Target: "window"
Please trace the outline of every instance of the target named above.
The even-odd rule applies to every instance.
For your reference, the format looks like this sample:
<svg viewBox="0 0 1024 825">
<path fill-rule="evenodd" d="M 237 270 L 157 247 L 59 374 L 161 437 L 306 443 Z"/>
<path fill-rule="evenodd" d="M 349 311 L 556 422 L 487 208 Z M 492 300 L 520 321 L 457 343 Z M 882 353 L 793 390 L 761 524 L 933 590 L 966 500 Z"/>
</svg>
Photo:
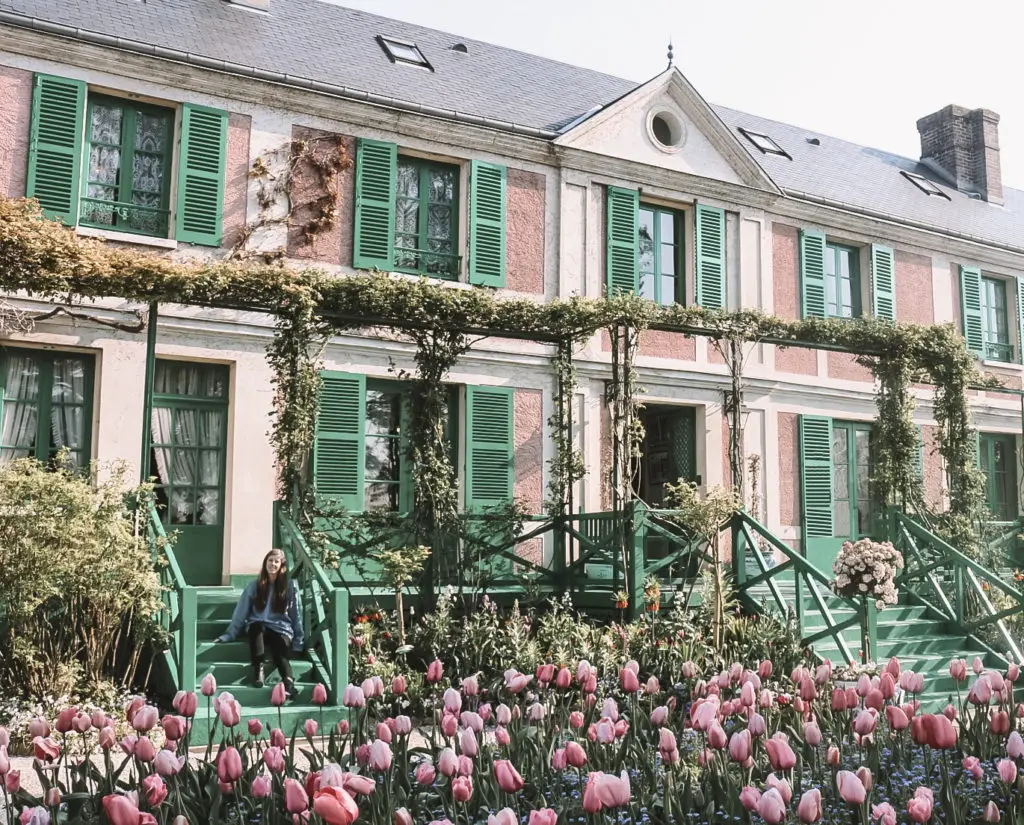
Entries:
<svg viewBox="0 0 1024 825">
<path fill-rule="evenodd" d="M 979 434 L 979 465 L 986 478 L 986 496 L 988 508 L 998 520 L 1011 521 L 1018 517 L 1017 464 L 1015 436 L 1008 434 L 984 434 Z"/>
<path fill-rule="evenodd" d="M 1013 362 L 1014 350 L 1009 338 L 1007 305 L 1006 282 L 1002 279 L 982 277 L 981 282 L 982 324 L 985 347 L 985 358 L 996 361 Z"/>
<path fill-rule="evenodd" d="M 80 226 L 210 246 L 221 245 L 228 117 L 224 111 L 182 102 L 176 109 L 93 92 L 80 80 L 36 73 L 34 80 L 26 185 L 26 196 L 37 198 L 46 217 L 59 219 L 70 228 Z M 175 135 L 175 119 L 180 110 L 180 135 Z M 178 149 L 176 174 L 172 177 L 176 144 Z"/>
<path fill-rule="evenodd" d="M 89 464 L 92 423 L 92 397 L 93 359 L 87 356 L 58 352 L 39 352 L 26 349 L 8 348 L 0 352 L 0 464 L 23 458 L 31 458 L 51 463 L 62 449 L 67 450 L 67 462 L 71 467 L 84 468 Z"/>
<path fill-rule="evenodd" d="M 950 201 L 950 196 L 936 185 L 935 183 L 921 175 L 905 171 L 901 171 L 901 175 L 923 192 L 928 195 L 940 196 Z"/>
<path fill-rule="evenodd" d="M 834 421 L 832 434 L 834 535 L 853 540 L 872 535 L 875 518 L 875 511 L 870 480 L 872 473 L 872 434 L 871 425 Z"/>
<path fill-rule="evenodd" d="M 662 305 L 684 304 L 683 271 L 683 213 L 672 210 L 640 204 L 638 228 L 640 295 Z"/>
<path fill-rule="evenodd" d="M 825 244 L 825 268 L 826 312 L 829 317 L 857 317 L 861 315 L 861 303 L 859 269 L 859 251 L 854 248 L 832 244 Z"/>
<path fill-rule="evenodd" d="M 108 97 L 90 96 L 86 124 L 86 163 L 79 219 L 82 225 L 160 237 L 168 236 L 171 159 L 173 140 L 174 111 Z"/>
<path fill-rule="evenodd" d="M 408 448 L 407 435 L 408 427 L 404 426 L 407 410 L 403 388 L 395 384 L 368 381 L 366 398 L 364 452 L 364 498 L 365 508 L 407 513 L 411 508 L 411 486 L 406 455 Z"/>
<path fill-rule="evenodd" d="M 456 254 L 458 246 L 458 195 L 459 167 L 400 156 L 397 167 L 395 205 L 396 212 L 394 246 L 395 268 L 400 271 L 453 280 L 458 278 L 462 259 Z"/>
<path fill-rule="evenodd" d="M 433 68 L 422 52 L 414 42 L 390 37 L 378 36 L 377 40 L 388 57 L 394 63 L 403 63 L 423 67 L 433 72 Z"/>
<path fill-rule="evenodd" d="M 774 154 L 783 156 L 791 159 L 791 157 L 774 139 L 764 134 L 751 131 L 739 126 L 738 131 L 742 134 L 757 148 L 764 154 Z"/>
</svg>

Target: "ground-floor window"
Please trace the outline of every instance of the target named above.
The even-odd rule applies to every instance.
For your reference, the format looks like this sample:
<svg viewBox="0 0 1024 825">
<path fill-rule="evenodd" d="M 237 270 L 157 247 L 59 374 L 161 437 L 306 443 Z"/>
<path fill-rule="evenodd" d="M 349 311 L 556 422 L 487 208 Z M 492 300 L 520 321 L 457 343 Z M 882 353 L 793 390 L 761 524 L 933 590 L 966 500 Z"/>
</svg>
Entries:
<svg viewBox="0 0 1024 825">
<path fill-rule="evenodd" d="M 44 462 L 53 462 L 63 450 L 69 465 L 76 468 L 88 467 L 90 459 L 92 421 L 93 357 L 67 352 L 7 348 L 0 350 L 0 463 L 7 463 L 19 458 L 34 458 Z"/>
<path fill-rule="evenodd" d="M 855 540 L 873 535 L 876 510 L 871 488 L 872 462 L 872 428 L 870 424 L 838 421 L 833 421 L 832 435 L 833 457 L 833 482 L 834 536 Z"/>
<path fill-rule="evenodd" d="M 984 433 L 979 435 L 979 465 L 986 478 L 986 497 L 988 508 L 997 519 L 1003 521 L 1012 521 L 1018 517 L 1018 502 L 1016 456 L 1016 440 L 1013 434 L 1000 434 Z"/>
<path fill-rule="evenodd" d="M 634 495 L 652 507 L 660 507 L 664 499 L 664 484 L 683 480 L 701 483 L 697 471 L 696 448 L 696 407 L 675 405 L 646 405 L 639 415 L 645 431 L 639 470 L 633 480 Z"/>
</svg>

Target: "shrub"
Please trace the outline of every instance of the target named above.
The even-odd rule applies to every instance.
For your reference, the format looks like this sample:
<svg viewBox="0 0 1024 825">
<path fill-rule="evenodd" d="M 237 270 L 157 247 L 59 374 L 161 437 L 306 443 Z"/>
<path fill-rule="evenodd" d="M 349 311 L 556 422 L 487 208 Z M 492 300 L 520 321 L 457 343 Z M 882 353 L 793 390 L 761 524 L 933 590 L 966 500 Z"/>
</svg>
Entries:
<svg viewBox="0 0 1024 825">
<path fill-rule="evenodd" d="M 28 458 L 0 467 L 0 689 L 11 695 L 37 698 L 70 694 L 113 675 L 124 684 L 132 680 L 139 654 L 154 631 L 153 615 L 159 610 L 159 584 L 146 542 L 126 508 L 127 496 L 146 493 L 125 487 L 125 467 L 110 467 L 104 482 L 64 469 L 58 458 L 55 470 Z"/>
</svg>

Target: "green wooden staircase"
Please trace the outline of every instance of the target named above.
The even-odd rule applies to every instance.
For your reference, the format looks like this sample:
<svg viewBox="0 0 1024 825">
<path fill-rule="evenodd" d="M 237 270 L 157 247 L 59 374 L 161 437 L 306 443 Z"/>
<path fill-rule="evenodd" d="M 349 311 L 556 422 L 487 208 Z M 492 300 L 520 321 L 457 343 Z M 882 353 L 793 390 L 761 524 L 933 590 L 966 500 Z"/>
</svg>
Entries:
<svg viewBox="0 0 1024 825">
<path fill-rule="evenodd" d="M 292 656 L 292 667 L 299 695 L 279 709 L 271 705 L 271 691 L 280 678 L 270 662 L 266 663 L 267 679 L 263 688 L 255 687 L 246 639 L 219 644 L 214 641 L 224 633 L 243 590 L 237 587 L 200 587 L 187 585 L 155 510 L 149 513 L 148 529 L 163 590 L 161 621 L 170 644 L 154 664 L 154 683 L 167 700 L 178 690 L 200 690 L 203 679 L 211 674 L 217 682 L 217 693 L 230 692 L 242 706 L 242 729 L 250 719 L 259 719 L 265 726 L 278 727 L 279 721 L 288 736 L 309 717 L 330 726 L 345 715 L 340 700 L 348 679 L 348 592 L 333 585 L 320 565 L 313 558 L 301 535 L 282 519 L 281 542 L 289 563 L 289 570 L 299 589 L 307 647 L 304 653 Z M 201 700 L 192 735 L 193 743 L 204 743 L 213 720 L 208 717 L 205 703 Z M 311 702 L 315 684 L 324 683 L 328 693 L 328 704 L 321 708 Z"/>
<path fill-rule="evenodd" d="M 745 609 L 793 618 L 802 640 L 819 659 L 841 665 L 872 660 L 880 663 L 896 656 L 902 667 L 924 675 L 925 687 L 921 702 L 929 707 L 943 706 L 958 688 L 948 673 L 951 659 L 981 659 L 986 667 L 1003 668 L 1022 659 L 1018 644 L 1009 632 L 1004 620 L 1024 609 L 1024 594 L 1015 587 L 1005 569 L 989 570 L 955 549 L 912 517 L 893 509 L 887 519 L 889 538 L 903 554 L 906 565 L 898 578 L 900 603 L 878 612 L 872 603 L 840 597 L 829 589 L 830 577 L 745 514 L 737 513 L 729 523 L 734 551 L 734 568 Z"/>
</svg>

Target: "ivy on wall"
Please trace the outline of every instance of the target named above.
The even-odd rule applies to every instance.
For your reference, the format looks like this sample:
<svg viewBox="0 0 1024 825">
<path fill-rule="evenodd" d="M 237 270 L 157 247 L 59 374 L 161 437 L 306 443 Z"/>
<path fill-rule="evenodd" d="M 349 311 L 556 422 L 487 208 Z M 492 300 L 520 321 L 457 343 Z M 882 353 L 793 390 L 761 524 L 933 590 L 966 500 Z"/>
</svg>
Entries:
<svg viewBox="0 0 1024 825">
<path fill-rule="evenodd" d="M 559 300 L 543 303 L 525 299 L 505 299 L 486 289 L 456 289 L 418 279 L 377 274 L 337 277 L 313 267 L 299 270 L 258 259 L 181 263 L 157 255 L 80 238 L 54 222 L 43 220 L 34 201 L 0 199 L 0 288 L 70 305 L 108 296 L 141 303 L 159 302 L 265 312 L 280 319 L 268 356 L 275 375 L 275 420 L 272 428 L 283 497 L 290 499 L 302 482 L 315 427 L 319 346 L 333 333 L 382 327 L 402 331 L 416 342 L 417 416 L 412 431 L 424 433 L 413 446 L 423 470 L 416 494 L 434 525 L 446 521 L 455 505 L 454 471 L 438 437 L 445 406 L 441 384 L 454 362 L 469 349 L 471 336 L 515 337 L 556 345 L 555 367 L 561 389 L 555 425 L 564 432 L 575 381 L 571 355 L 573 345 L 606 328 L 613 337 L 613 426 L 621 449 L 620 468 L 632 466 L 639 437 L 634 360 L 642 330 L 649 328 L 725 340 L 832 348 L 857 354 L 879 380 L 878 480 L 888 502 L 920 502 L 916 431 L 912 423 L 914 381 L 925 380 L 935 385 L 935 413 L 939 429 L 938 448 L 949 471 L 950 533 L 964 540 L 983 507 L 967 395 L 970 386 L 998 386 L 996 379 L 984 377 L 953 325 L 915 326 L 867 318 L 786 320 L 754 310 L 727 312 L 689 306 L 662 307 L 634 296 Z M 558 508 L 583 469 L 568 437 L 557 439 L 549 496 Z M 629 474 L 624 475 L 616 497 L 628 495 Z"/>
</svg>

